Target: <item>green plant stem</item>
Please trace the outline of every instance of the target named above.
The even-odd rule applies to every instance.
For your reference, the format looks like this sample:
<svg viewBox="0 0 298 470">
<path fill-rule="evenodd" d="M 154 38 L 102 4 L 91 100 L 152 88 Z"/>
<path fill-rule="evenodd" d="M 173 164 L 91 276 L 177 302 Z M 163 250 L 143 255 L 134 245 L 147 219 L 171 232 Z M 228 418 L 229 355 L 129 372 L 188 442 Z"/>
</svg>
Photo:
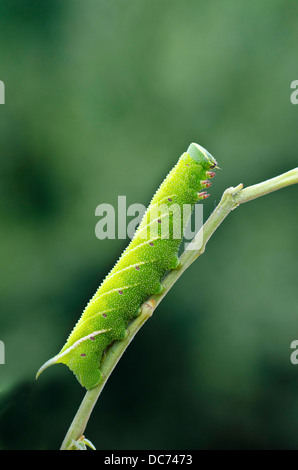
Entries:
<svg viewBox="0 0 298 470">
<path fill-rule="evenodd" d="M 124 352 L 136 334 L 152 314 L 156 308 L 182 274 L 200 255 L 204 253 L 206 245 L 210 238 L 229 213 L 241 204 L 265 195 L 269 193 L 283 188 L 298 183 L 298 167 L 294 169 L 276 177 L 263 182 L 243 189 L 243 184 L 226 189 L 218 205 L 193 240 L 191 244 L 183 253 L 180 258 L 180 265 L 178 269 L 171 271 L 164 279 L 162 284 L 164 288 L 162 294 L 154 295 L 142 305 L 139 316 L 132 321 L 128 328 L 126 339 L 113 343 L 106 353 L 101 365 L 101 369 L 104 375 L 104 379 L 102 383 L 87 391 L 62 444 L 61 450 L 70 450 L 75 448 L 73 442 L 78 440 L 82 435 L 85 429 L 93 409 L 110 375 Z"/>
</svg>

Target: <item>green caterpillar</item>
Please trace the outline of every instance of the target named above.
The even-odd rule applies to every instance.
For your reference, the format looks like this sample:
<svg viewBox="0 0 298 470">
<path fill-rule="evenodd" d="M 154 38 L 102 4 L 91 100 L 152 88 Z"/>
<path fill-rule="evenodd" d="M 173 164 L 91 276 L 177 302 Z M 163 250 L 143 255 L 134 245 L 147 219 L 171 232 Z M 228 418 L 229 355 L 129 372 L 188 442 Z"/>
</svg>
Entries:
<svg viewBox="0 0 298 470">
<path fill-rule="evenodd" d="M 216 167 L 217 162 L 206 150 L 197 144 L 192 143 L 163 182 L 154 196 L 132 240 L 114 267 L 106 277 L 86 307 L 82 315 L 69 336 L 65 345 L 57 355 L 45 363 L 38 372 L 37 376 L 47 367 L 55 363 L 64 363 L 71 369 L 79 381 L 81 385 L 89 389 L 101 382 L 103 378 L 100 365 L 104 352 L 112 342 L 125 338 L 127 325 L 138 313 L 141 305 L 149 296 L 162 292 L 162 279 L 168 270 L 174 269 L 179 266 L 178 251 L 190 214 L 186 217 L 178 213 L 178 229 L 177 233 L 177 216 L 174 221 L 174 207 L 182 210 L 186 204 L 193 208 L 196 202 L 201 199 L 205 199 L 208 195 L 203 189 L 211 185 L 208 179 L 216 174 L 210 170 Z M 167 221 L 167 230 L 162 230 L 164 221 Z"/>
</svg>

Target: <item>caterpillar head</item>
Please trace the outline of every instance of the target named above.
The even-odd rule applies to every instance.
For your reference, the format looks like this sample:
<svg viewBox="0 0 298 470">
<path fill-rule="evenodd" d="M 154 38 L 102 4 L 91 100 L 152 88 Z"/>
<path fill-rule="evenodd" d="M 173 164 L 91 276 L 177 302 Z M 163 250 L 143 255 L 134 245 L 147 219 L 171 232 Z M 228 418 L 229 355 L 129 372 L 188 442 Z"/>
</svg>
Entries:
<svg viewBox="0 0 298 470">
<path fill-rule="evenodd" d="M 213 156 L 204 148 L 198 144 L 194 143 L 191 143 L 187 151 L 188 155 L 196 162 L 201 165 L 207 170 L 215 168 L 218 168 L 217 163 L 217 162 Z"/>
</svg>

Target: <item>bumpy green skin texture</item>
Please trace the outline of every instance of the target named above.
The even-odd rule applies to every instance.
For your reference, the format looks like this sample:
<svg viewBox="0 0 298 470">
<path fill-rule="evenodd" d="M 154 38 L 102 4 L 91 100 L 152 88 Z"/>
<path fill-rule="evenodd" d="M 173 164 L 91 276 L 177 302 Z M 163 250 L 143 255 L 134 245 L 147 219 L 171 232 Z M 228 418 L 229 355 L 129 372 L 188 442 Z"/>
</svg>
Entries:
<svg viewBox="0 0 298 470">
<path fill-rule="evenodd" d="M 67 365 L 75 374 L 81 385 L 89 389 L 101 382 L 103 378 L 100 366 L 104 351 L 113 341 L 123 339 L 129 322 L 136 315 L 142 303 L 150 296 L 161 292 L 161 281 L 167 271 L 176 268 L 178 264 L 177 252 L 181 243 L 184 230 L 188 221 L 181 218 L 181 238 L 173 239 L 171 212 L 163 211 L 152 223 L 151 212 L 157 204 L 165 204 L 169 209 L 173 203 L 181 207 L 185 204 L 189 204 L 193 207 L 199 198 L 197 193 L 205 187 L 200 183 L 207 179 L 206 172 L 215 166 L 216 162 L 210 154 L 192 143 L 187 152 L 181 156 L 178 162 L 163 182 L 154 196 L 133 239 L 114 267 L 106 277 L 86 307 L 82 315 L 70 335 L 65 345 L 56 357 L 55 363 L 61 362 Z M 168 239 L 161 237 L 161 220 L 168 216 L 170 220 L 170 230 Z M 97 333 L 103 330 L 109 330 L 102 333 Z"/>
</svg>

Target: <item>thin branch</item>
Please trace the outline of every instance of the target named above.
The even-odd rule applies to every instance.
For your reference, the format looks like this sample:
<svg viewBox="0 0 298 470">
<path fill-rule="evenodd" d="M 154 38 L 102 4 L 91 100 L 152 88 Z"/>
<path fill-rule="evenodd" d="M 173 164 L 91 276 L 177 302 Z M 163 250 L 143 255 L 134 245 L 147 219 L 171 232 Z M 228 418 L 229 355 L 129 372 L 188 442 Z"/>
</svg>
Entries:
<svg viewBox="0 0 298 470">
<path fill-rule="evenodd" d="M 169 272 L 162 282 L 164 289 L 163 293 L 158 295 L 154 295 L 142 305 L 140 315 L 131 322 L 127 331 L 127 335 L 124 340 L 115 342 L 109 347 L 101 365 L 101 369 L 104 375 L 103 382 L 87 391 L 62 444 L 61 450 L 70 450 L 75 448 L 74 441 L 77 441 L 82 435 L 85 429 L 93 409 L 110 375 L 124 352 L 138 331 L 153 313 L 156 308 L 182 274 L 200 255 L 204 253 L 206 245 L 213 234 L 229 213 L 241 204 L 265 195 L 269 193 L 283 188 L 298 183 L 298 167 L 290 171 L 276 177 L 263 182 L 243 189 L 243 184 L 226 189 L 218 205 L 188 247 L 180 257 L 180 265 L 178 269 Z"/>
</svg>

